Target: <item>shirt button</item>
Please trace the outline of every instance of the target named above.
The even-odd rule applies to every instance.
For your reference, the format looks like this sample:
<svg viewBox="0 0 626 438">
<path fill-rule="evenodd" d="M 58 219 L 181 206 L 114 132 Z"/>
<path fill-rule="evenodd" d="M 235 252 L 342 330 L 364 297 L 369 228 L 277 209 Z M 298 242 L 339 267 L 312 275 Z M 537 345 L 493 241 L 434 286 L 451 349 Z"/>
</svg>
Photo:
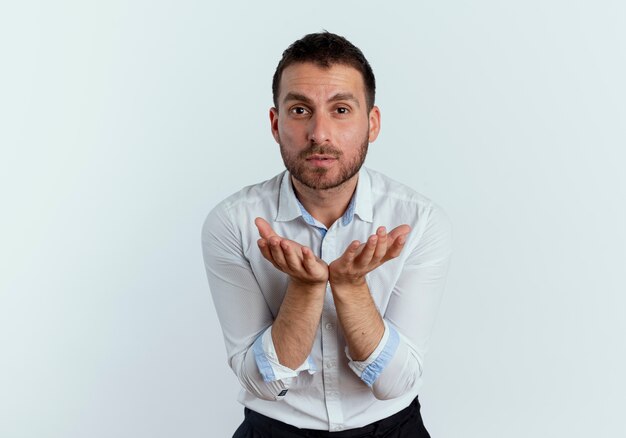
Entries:
<svg viewBox="0 0 626 438">
<path fill-rule="evenodd" d="M 325 326 L 326 329 L 329 330 L 333 329 L 334 325 L 331 323 L 326 323 Z"/>
<path fill-rule="evenodd" d="M 326 367 L 329 368 L 329 369 L 334 367 L 335 363 L 333 361 L 329 361 L 326 363 Z"/>
</svg>

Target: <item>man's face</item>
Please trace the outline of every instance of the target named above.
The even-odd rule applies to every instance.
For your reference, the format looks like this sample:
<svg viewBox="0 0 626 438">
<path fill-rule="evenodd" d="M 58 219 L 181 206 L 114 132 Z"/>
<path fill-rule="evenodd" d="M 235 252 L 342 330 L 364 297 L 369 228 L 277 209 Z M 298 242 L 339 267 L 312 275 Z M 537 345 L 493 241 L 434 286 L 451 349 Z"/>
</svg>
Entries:
<svg viewBox="0 0 626 438">
<path fill-rule="evenodd" d="M 354 177 L 364 162 L 369 142 L 373 142 L 377 137 L 380 126 L 380 113 L 376 106 L 368 113 L 363 80 L 360 72 L 352 67 L 338 64 L 325 69 L 312 63 L 297 63 L 289 66 L 283 71 L 280 82 L 278 101 L 278 109 L 272 107 L 270 114 L 272 133 L 279 144 L 284 164 L 296 180 L 311 189 L 322 190 L 338 187 Z"/>
</svg>

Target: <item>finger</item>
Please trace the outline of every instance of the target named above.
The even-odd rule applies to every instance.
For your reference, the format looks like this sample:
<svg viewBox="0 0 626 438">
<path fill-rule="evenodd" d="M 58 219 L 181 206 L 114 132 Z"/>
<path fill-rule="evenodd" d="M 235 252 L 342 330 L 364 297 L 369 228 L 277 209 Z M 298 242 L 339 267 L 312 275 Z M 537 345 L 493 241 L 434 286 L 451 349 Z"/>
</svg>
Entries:
<svg viewBox="0 0 626 438">
<path fill-rule="evenodd" d="M 269 243 L 264 239 L 259 239 L 257 242 L 259 248 L 263 256 L 270 262 L 278 269 L 280 270 L 281 269 L 276 263 L 274 260 L 269 247 Z"/>
<path fill-rule="evenodd" d="M 258 230 L 261 237 L 265 239 L 268 239 L 273 236 L 277 236 L 280 237 L 273 230 L 270 225 L 267 221 L 260 217 L 255 218 L 255 224 Z"/>
<path fill-rule="evenodd" d="M 340 259 L 344 259 L 344 262 L 348 264 L 352 264 L 355 258 L 359 255 L 360 251 L 359 250 L 362 246 L 361 242 L 354 240 L 350 244 L 346 249 Z"/>
<path fill-rule="evenodd" d="M 409 232 L 410 234 L 411 229 L 408 225 L 404 224 L 393 229 L 388 235 L 388 247 L 391 249 L 393 246 L 396 251 L 399 247 L 401 251 L 403 243 L 398 247 L 397 245 L 395 246 L 396 242 L 399 237 L 404 235 L 406 240 L 408 237 Z"/>
<path fill-rule="evenodd" d="M 403 224 L 393 229 L 389 234 L 389 238 L 393 241 L 399 236 L 404 234 L 408 234 L 411 230 L 410 226 L 406 224 Z"/>
<path fill-rule="evenodd" d="M 288 241 L 287 239 L 283 239 L 280 243 L 280 246 L 283 252 L 285 259 L 287 265 L 291 271 L 302 271 L 302 258 L 298 253 L 293 245 L 293 242 Z"/>
<path fill-rule="evenodd" d="M 378 235 L 371 235 L 368 239 L 362 251 L 354 261 L 355 264 L 361 267 L 364 267 L 369 265 L 371 261 L 377 245 L 378 239 Z"/>
<path fill-rule="evenodd" d="M 319 261 L 313 253 L 311 249 L 305 246 L 302 247 L 303 262 L 303 266 L 307 272 L 312 275 L 316 274 L 319 267 Z"/>
<path fill-rule="evenodd" d="M 274 236 L 269 239 L 269 248 L 272 256 L 274 260 L 281 270 L 288 270 L 288 266 L 282 249 L 280 243 L 281 243 L 281 239 L 275 236 Z"/>
<path fill-rule="evenodd" d="M 392 244 L 384 257 L 384 261 L 392 259 L 398 256 L 401 252 L 405 244 L 409 234 L 404 234 L 397 237 Z"/>
<path fill-rule="evenodd" d="M 388 238 L 385 227 L 380 226 L 377 231 L 378 240 L 372 259 L 375 261 L 381 261 L 387 252 L 388 248 L 387 244 L 388 242 Z"/>
</svg>

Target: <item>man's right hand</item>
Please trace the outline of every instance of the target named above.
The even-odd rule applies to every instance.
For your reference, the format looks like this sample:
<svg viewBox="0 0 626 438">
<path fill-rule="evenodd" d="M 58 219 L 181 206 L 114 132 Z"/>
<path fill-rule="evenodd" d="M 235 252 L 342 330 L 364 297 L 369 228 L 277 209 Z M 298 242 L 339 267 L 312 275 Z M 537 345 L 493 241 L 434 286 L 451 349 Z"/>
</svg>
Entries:
<svg viewBox="0 0 626 438">
<path fill-rule="evenodd" d="M 261 237 L 257 242 L 262 255 L 278 269 L 288 275 L 292 281 L 304 285 L 326 285 L 329 277 L 328 265 L 322 260 L 314 255 L 311 249 L 296 242 L 282 237 L 275 233 L 268 222 L 259 217 L 254 220 Z"/>
</svg>

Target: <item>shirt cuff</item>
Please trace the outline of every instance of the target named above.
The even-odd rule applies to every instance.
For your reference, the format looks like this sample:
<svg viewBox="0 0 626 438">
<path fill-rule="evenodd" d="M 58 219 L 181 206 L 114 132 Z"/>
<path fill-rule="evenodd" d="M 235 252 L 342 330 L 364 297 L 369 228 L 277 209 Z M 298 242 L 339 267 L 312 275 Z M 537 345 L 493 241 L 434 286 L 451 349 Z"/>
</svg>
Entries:
<svg viewBox="0 0 626 438">
<path fill-rule="evenodd" d="M 391 360 L 397 349 L 399 344 L 399 335 L 396 329 L 383 320 L 385 330 L 382 338 L 375 350 L 371 353 L 369 357 L 362 361 L 355 361 L 350 357 L 348 347 L 345 348 L 345 353 L 349 360 L 348 365 L 357 376 L 369 386 L 370 388 Z"/>
<path fill-rule="evenodd" d="M 276 353 L 271 334 L 271 325 L 264 333 L 257 337 L 253 345 L 253 349 L 257 366 L 264 381 L 269 382 L 280 380 L 284 380 L 286 384 L 291 383 L 291 379 L 303 371 L 308 371 L 311 375 L 317 371 L 313 360 L 309 354 L 308 358 L 295 370 L 280 364 Z"/>
</svg>

